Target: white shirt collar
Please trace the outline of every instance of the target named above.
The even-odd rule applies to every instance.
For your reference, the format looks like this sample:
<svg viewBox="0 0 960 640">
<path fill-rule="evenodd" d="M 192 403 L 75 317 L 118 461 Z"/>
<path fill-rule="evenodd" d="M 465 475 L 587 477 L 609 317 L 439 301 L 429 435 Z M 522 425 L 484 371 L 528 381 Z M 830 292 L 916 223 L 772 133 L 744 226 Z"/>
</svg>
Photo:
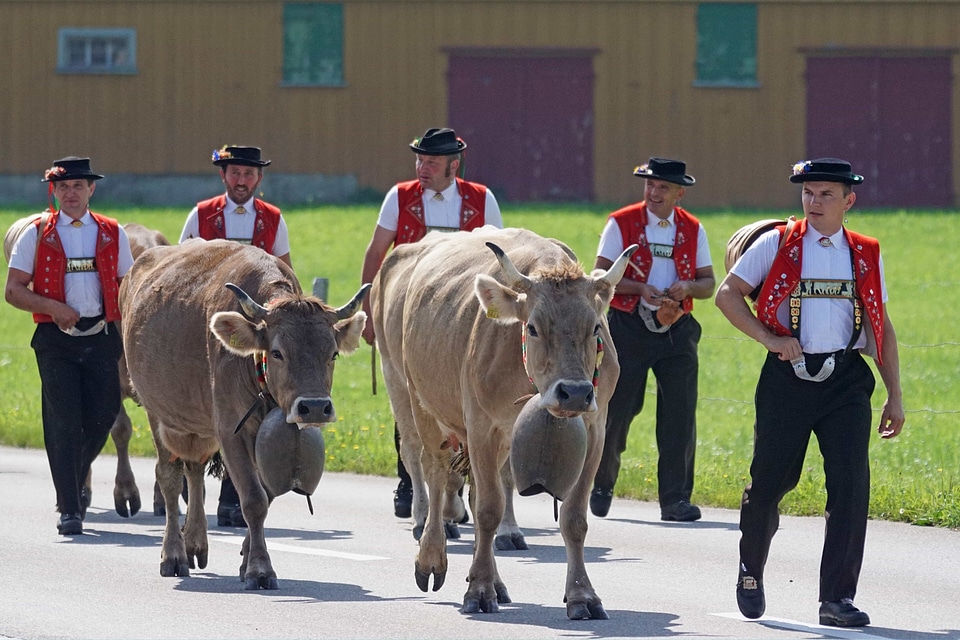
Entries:
<svg viewBox="0 0 960 640">
<path fill-rule="evenodd" d="M 251 196 L 249 200 L 243 203 L 234 203 L 229 196 L 226 196 L 226 204 L 224 208 L 224 213 L 233 212 L 240 206 L 243 206 L 246 212 L 254 212 L 254 202 L 255 196 Z"/>
<path fill-rule="evenodd" d="M 446 188 L 438 193 L 442 194 L 444 201 L 453 199 L 457 194 L 456 179 Z M 439 192 L 425 187 L 424 192 L 424 200 L 432 199 L 434 195 Z"/>
<path fill-rule="evenodd" d="M 58 226 L 71 226 L 75 220 L 61 210 L 58 213 Z M 79 220 L 82 225 L 92 224 L 93 222 L 89 209 L 87 209 Z"/>
</svg>

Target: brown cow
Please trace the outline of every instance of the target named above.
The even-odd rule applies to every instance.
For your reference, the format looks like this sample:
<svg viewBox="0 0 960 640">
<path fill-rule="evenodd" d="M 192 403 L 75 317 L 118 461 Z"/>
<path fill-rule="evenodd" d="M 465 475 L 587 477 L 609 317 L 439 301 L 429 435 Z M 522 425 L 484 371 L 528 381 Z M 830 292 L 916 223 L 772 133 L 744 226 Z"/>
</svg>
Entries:
<svg viewBox="0 0 960 640">
<path fill-rule="evenodd" d="M 120 412 L 111 429 L 111 436 L 115 444 L 118 460 L 114 491 L 115 511 L 123 517 L 134 516 L 141 509 L 141 498 L 129 458 L 129 443 L 132 436 L 132 423 L 121 401 Z M 159 232 L 136 223 L 128 223 L 123 225 L 128 238 L 134 260 L 146 249 L 156 246 L 170 245 L 168 240 Z M 3 248 L 5 260 L 9 263 L 13 247 L 23 230 L 43 216 L 43 213 L 35 213 L 17 220 L 10 226 L 5 235 Z M 120 363 L 120 381 L 123 398 L 131 398 L 125 363 L 122 357 Z M 88 474 L 85 484 L 88 496 L 92 496 L 91 478 Z"/>
<path fill-rule="evenodd" d="M 443 445 L 454 440 L 467 444 L 471 478 L 476 495 L 474 555 L 462 612 L 496 612 L 511 599 L 494 563 L 494 536 L 505 510 L 500 471 L 510 454 L 512 429 L 522 406 L 514 401 L 539 389 L 542 406 L 558 417 L 583 416 L 589 441 L 583 471 L 564 501 L 559 516 L 568 559 L 565 599 L 569 619 L 608 618 L 587 575 L 583 555 L 588 497 L 603 445 L 606 408 L 620 372 L 606 322 L 605 309 L 635 247 L 628 248 L 608 272 L 585 275 L 573 252 L 563 244 L 521 229 L 487 230 L 429 235 L 418 243 L 399 246 L 388 256 L 372 286 L 372 309 L 387 388 L 401 434 L 403 460 L 421 461 L 429 490 L 428 514 L 415 564 L 416 583 L 425 592 L 432 574 L 435 591 L 443 585 L 448 567 L 442 514 L 443 489 L 449 478 L 449 452 Z M 601 343 L 604 353 L 602 364 L 597 354 Z"/>
<path fill-rule="evenodd" d="M 286 421 L 304 428 L 335 420 L 336 416 L 330 395 L 335 357 L 356 350 L 365 320 L 359 305 L 369 286 L 362 287 L 350 303 L 336 310 L 316 298 L 303 295 L 293 271 L 286 264 L 256 247 L 223 240 L 197 241 L 145 251 L 124 280 L 120 292 L 125 354 L 132 384 L 149 417 L 158 453 L 157 476 L 166 506 L 166 522 L 160 568 L 162 576 L 186 576 L 195 565 L 206 567 L 208 548 L 203 500 L 189 500 L 182 535 L 176 508 L 185 472 L 189 496 L 203 496 L 203 463 L 221 447 L 224 460 L 240 496 L 243 516 L 249 527 L 243 544 L 240 576 L 248 590 L 279 588 L 264 539 L 264 522 L 271 499 L 259 481 L 255 453 L 256 436 L 261 420 L 274 405 L 282 408 Z M 249 407 L 251 416 L 243 421 Z"/>
</svg>

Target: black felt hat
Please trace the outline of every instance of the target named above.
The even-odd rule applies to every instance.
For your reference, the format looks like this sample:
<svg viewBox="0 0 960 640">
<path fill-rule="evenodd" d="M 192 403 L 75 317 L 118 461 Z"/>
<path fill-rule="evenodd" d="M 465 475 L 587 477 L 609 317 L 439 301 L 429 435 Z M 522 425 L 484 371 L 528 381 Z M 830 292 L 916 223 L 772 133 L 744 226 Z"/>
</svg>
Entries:
<svg viewBox="0 0 960 640">
<path fill-rule="evenodd" d="M 689 186 L 695 184 L 695 177 L 686 174 L 686 167 L 685 163 L 681 161 L 661 158 L 651 157 L 646 164 L 640 166 L 635 169 L 634 175 L 640 177 L 662 180 L 684 186 Z"/>
<path fill-rule="evenodd" d="M 43 182 L 55 182 L 69 180 L 80 179 L 99 180 L 105 176 L 93 173 L 90 167 L 90 159 L 70 156 L 53 162 L 53 166 L 44 172 Z"/>
<path fill-rule="evenodd" d="M 457 154 L 466 149 L 467 145 L 463 140 L 457 137 L 455 131 L 449 128 L 432 128 L 427 130 L 423 136 L 414 140 L 410 145 L 411 149 L 418 154 L 433 156 L 443 156 Z"/>
<path fill-rule="evenodd" d="M 212 157 L 213 164 L 223 167 L 229 164 L 233 164 L 262 167 L 271 164 L 270 160 L 261 160 L 261 149 L 258 147 L 240 146 L 225 146 L 218 150 L 214 150 Z"/>
<path fill-rule="evenodd" d="M 794 164 L 790 181 L 794 183 L 800 183 L 808 181 L 835 182 L 844 183 L 850 185 L 856 185 L 863 182 L 863 176 L 853 173 L 850 163 L 836 158 L 823 158 L 814 160 L 802 161 Z"/>
</svg>

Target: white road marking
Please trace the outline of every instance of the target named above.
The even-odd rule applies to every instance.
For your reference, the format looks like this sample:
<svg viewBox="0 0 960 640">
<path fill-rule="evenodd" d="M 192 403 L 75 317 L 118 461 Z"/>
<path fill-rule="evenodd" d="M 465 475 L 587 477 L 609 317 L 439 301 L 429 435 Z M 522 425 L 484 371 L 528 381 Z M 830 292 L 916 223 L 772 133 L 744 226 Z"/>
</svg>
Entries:
<svg viewBox="0 0 960 640">
<path fill-rule="evenodd" d="M 751 623 L 760 623 L 770 627 L 819 635 L 826 637 L 853 640 L 889 640 L 889 638 L 869 634 L 864 631 L 867 627 L 845 629 L 833 626 L 807 624 L 802 622 L 765 616 L 755 620 L 747 619 L 739 613 L 714 613 L 715 616 L 738 620 Z"/>
<path fill-rule="evenodd" d="M 269 551 L 282 551 L 307 555 L 319 556 L 360 561 L 388 560 L 391 558 L 385 557 L 341 552 L 319 549 L 302 547 L 288 544 L 273 542 L 268 539 L 267 546 Z M 209 539 L 236 545 L 242 545 L 245 537 L 234 536 L 208 532 Z"/>
</svg>

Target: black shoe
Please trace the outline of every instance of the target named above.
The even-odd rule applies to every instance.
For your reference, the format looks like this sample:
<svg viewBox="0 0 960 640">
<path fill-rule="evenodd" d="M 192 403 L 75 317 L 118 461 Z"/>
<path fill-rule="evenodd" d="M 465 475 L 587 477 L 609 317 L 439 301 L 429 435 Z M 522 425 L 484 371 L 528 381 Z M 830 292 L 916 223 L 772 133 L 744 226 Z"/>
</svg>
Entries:
<svg viewBox="0 0 960 640">
<path fill-rule="evenodd" d="M 218 507 L 217 516 L 217 525 L 220 527 L 231 527 L 246 528 L 247 524 L 244 519 L 241 508 L 239 504 L 234 504 L 220 503 Z"/>
<path fill-rule="evenodd" d="M 413 495 L 412 486 L 401 480 L 397 488 L 394 492 L 394 504 L 395 516 L 398 518 L 410 518 L 412 514 L 412 497 Z"/>
<path fill-rule="evenodd" d="M 60 535 L 79 535 L 83 534 L 83 528 L 81 515 L 78 513 L 66 513 L 61 515 L 57 527 Z"/>
<path fill-rule="evenodd" d="M 611 506 L 613 495 L 613 489 L 594 488 L 590 497 L 590 509 L 593 514 L 598 517 L 606 517 L 609 512 Z"/>
<path fill-rule="evenodd" d="M 844 627 L 859 627 L 866 626 L 870 624 L 869 616 L 854 605 L 852 600 L 847 597 L 838 601 L 823 602 L 819 609 L 819 623 L 822 625 Z"/>
<path fill-rule="evenodd" d="M 80 490 L 80 514 L 81 520 L 85 520 L 86 512 L 91 503 L 91 495 L 92 491 L 84 485 Z"/>
<path fill-rule="evenodd" d="M 682 500 L 667 506 L 661 507 L 661 520 L 666 521 L 689 522 L 701 519 L 701 512 L 699 508 L 686 501 Z"/>
<path fill-rule="evenodd" d="M 743 616 L 750 619 L 756 619 L 762 616 L 765 610 L 765 596 L 762 581 L 757 579 L 741 570 L 737 584 L 736 594 L 738 607 Z"/>
</svg>

